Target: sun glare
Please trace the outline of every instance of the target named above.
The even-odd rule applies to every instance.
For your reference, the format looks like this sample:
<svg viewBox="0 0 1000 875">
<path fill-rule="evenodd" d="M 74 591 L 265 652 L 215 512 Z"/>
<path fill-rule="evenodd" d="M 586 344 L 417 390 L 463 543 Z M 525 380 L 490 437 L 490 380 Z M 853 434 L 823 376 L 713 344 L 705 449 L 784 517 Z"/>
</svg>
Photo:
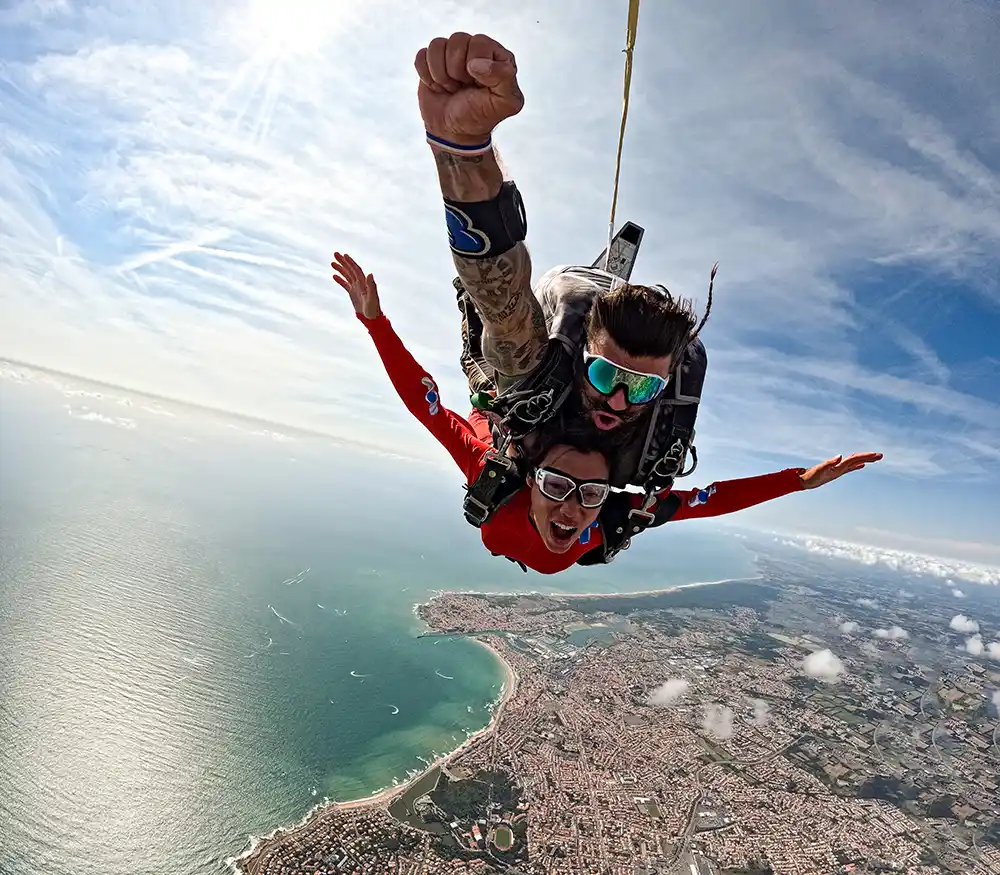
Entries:
<svg viewBox="0 0 1000 875">
<path fill-rule="evenodd" d="M 283 55 L 306 55 L 318 53 L 350 18 L 348 3 L 343 0 L 325 0 L 321 3 L 314 0 L 252 0 L 236 13 L 234 30 L 241 42 L 246 42 L 254 50 L 263 50 Z"/>
</svg>

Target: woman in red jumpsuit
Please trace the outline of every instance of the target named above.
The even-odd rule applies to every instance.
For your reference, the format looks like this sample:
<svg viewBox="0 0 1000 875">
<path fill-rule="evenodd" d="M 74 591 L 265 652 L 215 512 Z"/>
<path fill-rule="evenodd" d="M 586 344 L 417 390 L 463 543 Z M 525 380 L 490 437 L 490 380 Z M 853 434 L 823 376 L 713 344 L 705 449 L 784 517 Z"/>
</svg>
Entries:
<svg viewBox="0 0 1000 875">
<path fill-rule="evenodd" d="M 530 473 L 525 486 L 480 528 L 484 546 L 494 554 L 511 558 L 540 573 L 556 573 L 571 567 L 586 552 L 602 545 L 602 533 L 598 519 L 602 505 L 609 492 L 607 459 L 600 453 L 563 444 L 554 445 Z M 335 253 L 334 280 L 348 292 L 358 319 L 367 328 L 394 388 L 406 407 L 449 452 L 470 485 L 476 480 L 492 447 L 489 423 L 477 409 L 466 419 L 442 405 L 436 382 L 411 356 L 381 310 L 374 276 L 366 274 L 348 254 Z M 717 516 L 732 513 L 801 490 L 815 488 L 882 458 L 880 453 L 860 453 L 828 460 L 810 469 L 794 468 L 755 477 L 717 482 L 701 490 L 668 490 L 657 499 L 665 503 L 669 495 L 670 521 Z"/>
</svg>

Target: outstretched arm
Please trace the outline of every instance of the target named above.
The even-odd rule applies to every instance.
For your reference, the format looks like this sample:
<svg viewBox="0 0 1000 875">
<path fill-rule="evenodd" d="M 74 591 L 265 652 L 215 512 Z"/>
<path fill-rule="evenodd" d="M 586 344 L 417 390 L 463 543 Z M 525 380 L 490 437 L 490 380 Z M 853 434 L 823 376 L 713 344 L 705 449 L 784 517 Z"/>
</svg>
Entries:
<svg viewBox="0 0 1000 875">
<path fill-rule="evenodd" d="M 464 419 L 441 404 L 436 383 L 407 350 L 380 308 L 376 284 L 372 275 L 366 275 L 350 256 L 337 253 L 331 265 L 336 272 L 334 280 L 349 292 L 358 319 L 367 328 L 394 388 L 408 410 L 448 451 L 470 483 L 478 475 L 485 454 L 490 446 L 479 439 L 471 425 Z"/>
<path fill-rule="evenodd" d="M 819 487 L 882 459 L 882 453 L 857 453 L 845 458 L 840 455 L 808 469 L 796 468 L 754 477 L 716 482 L 703 489 L 673 491 L 663 496 L 655 508 L 654 526 L 670 521 L 719 516 L 737 512 L 791 493 Z"/>
<path fill-rule="evenodd" d="M 457 33 L 448 38 L 436 38 L 416 55 L 415 66 L 419 76 L 418 101 L 434 156 L 443 198 L 456 204 L 482 204 L 498 197 L 505 177 L 491 143 L 491 133 L 501 120 L 519 112 L 525 100 L 516 80 L 516 64 L 513 54 L 488 36 Z M 514 379 L 531 372 L 542 360 L 548 343 L 543 313 L 531 290 L 531 260 L 523 240 L 502 252 L 483 257 L 468 257 L 453 249 L 453 258 L 458 275 L 474 303 L 484 324 L 483 357 L 502 375 Z M 477 154 L 464 154 L 462 150 L 478 146 Z"/>
</svg>

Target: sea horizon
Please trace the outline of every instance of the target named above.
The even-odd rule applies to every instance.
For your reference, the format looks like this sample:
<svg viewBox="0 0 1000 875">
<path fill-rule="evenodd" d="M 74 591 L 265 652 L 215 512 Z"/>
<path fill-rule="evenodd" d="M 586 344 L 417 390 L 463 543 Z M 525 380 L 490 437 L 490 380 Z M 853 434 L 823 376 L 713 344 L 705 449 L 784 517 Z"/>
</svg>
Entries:
<svg viewBox="0 0 1000 875">
<path fill-rule="evenodd" d="M 417 639 L 424 626 L 412 611 L 438 591 L 612 593 L 753 576 L 752 555 L 730 538 L 691 528 L 682 540 L 661 537 L 655 550 L 631 549 L 626 561 L 543 579 L 487 554 L 460 514 L 460 490 L 428 467 L 335 447 L 324 441 L 283 440 L 230 427 L 225 420 L 166 415 L 57 387 L 5 382 L 0 437 L 4 440 L 0 630 L 5 709 L 0 709 L 0 813 L 14 827 L 0 837 L 0 870 L 44 870 L 59 875 L 132 875 L 139 848 L 165 873 L 225 872 L 225 861 L 244 852 L 251 838 L 300 821 L 323 799 L 356 800 L 417 773 L 487 725 L 504 677 L 496 660 L 470 641 Z M 672 545 L 669 566 L 660 559 L 663 544 Z"/>
</svg>

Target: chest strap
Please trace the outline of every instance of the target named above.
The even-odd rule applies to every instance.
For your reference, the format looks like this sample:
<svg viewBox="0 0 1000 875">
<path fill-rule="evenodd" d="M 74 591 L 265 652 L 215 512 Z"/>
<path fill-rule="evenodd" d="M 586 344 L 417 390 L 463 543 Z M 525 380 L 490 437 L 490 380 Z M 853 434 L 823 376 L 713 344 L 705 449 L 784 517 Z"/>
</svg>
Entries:
<svg viewBox="0 0 1000 875">
<path fill-rule="evenodd" d="M 491 404 L 491 411 L 496 415 L 503 430 L 514 441 L 521 440 L 555 415 L 565 402 L 574 388 L 578 362 L 562 342 L 551 338 L 543 361 L 531 375 L 498 395 Z"/>
<path fill-rule="evenodd" d="M 618 553 L 629 548 L 632 538 L 646 530 L 656 519 L 657 495 L 672 489 L 675 478 L 691 474 L 697 466 L 697 454 L 693 445 L 694 431 L 693 426 L 697 413 L 695 405 L 676 406 L 665 450 L 655 461 L 645 479 L 643 499 L 640 507 L 632 507 L 635 493 L 617 492 L 610 495 L 600 515 L 603 540 L 601 547 L 587 552 L 576 563 L 582 565 L 605 564 L 612 562 Z M 692 454 L 693 464 L 687 471 L 682 470 L 688 451 Z"/>
</svg>

